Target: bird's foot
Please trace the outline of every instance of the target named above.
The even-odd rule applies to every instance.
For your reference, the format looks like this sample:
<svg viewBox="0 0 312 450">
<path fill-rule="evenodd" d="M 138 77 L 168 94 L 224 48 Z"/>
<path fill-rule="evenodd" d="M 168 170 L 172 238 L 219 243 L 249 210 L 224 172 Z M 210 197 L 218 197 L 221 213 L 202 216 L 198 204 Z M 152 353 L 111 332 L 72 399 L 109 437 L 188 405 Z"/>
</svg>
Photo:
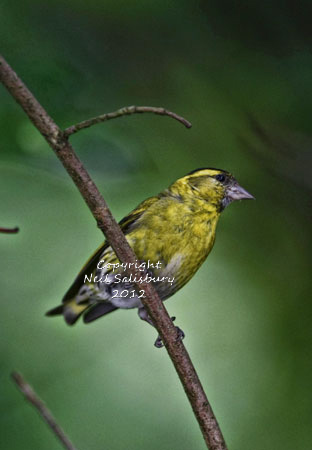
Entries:
<svg viewBox="0 0 312 450">
<path fill-rule="evenodd" d="M 176 326 L 177 334 L 177 340 L 183 340 L 185 336 L 185 334 L 183 331 L 183 330 Z M 162 340 L 160 336 L 158 336 L 154 344 L 156 348 L 162 348 L 164 345 Z M 174 322 L 176 318 L 177 317 L 171 317 L 172 322 Z"/>
</svg>

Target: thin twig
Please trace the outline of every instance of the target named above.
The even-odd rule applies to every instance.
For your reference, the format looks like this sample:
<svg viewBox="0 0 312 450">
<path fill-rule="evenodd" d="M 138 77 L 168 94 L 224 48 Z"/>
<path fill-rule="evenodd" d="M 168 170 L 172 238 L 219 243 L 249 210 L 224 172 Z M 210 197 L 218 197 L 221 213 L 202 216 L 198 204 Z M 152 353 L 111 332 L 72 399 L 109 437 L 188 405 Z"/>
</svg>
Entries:
<svg viewBox="0 0 312 450">
<path fill-rule="evenodd" d="M 191 129 L 192 125 L 189 121 L 173 112 L 172 112 L 161 107 L 139 106 L 127 106 L 129 107 L 124 107 L 114 112 L 103 114 L 93 118 L 91 118 L 69 127 L 64 130 L 64 135 L 69 136 L 81 130 L 89 127 L 96 124 L 112 119 L 120 117 L 137 113 L 153 113 L 158 115 L 169 116 L 183 124 L 186 127 Z"/>
<path fill-rule="evenodd" d="M 19 228 L 18 227 L 12 228 L 6 228 L 0 227 L 0 233 L 13 234 L 15 234 L 19 232 Z"/>
<path fill-rule="evenodd" d="M 121 262 L 132 263 L 127 271 L 134 279 L 136 275 L 135 263 L 137 259 L 120 228 L 111 213 L 104 199 L 74 151 L 65 134 L 55 123 L 5 60 L 0 55 L 0 80 L 23 109 L 34 124 L 50 145 L 75 183 L 97 222 L 98 226 L 106 237 Z M 174 365 L 191 405 L 200 427 L 207 446 L 211 450 L 226 450 L 226 445 L 218 424 L 194 367 L 182 341 L 177 338 L 177 332 L 162 302 L 151 283 L 140 283 L 140 289 L 145 290 L 146 298 L 141 299 L 143 304 L 152 320 L 163 342 Z"/>
<path fill-rule="evenodd" d="M 76 449 L 64 432 L 61 427 L 57 424 L 55 419 L 47 407 L 34 391 L 32 387 L 26 382 L 22 375 L 16 372 L 12 372 L 11 376 L 14 381 L 27 400 L 36 408 L 40 415 L 50 428 L 55 435 L 60 441 L 66 449 L 71 450 L 76 450 Z"/>
</svg>

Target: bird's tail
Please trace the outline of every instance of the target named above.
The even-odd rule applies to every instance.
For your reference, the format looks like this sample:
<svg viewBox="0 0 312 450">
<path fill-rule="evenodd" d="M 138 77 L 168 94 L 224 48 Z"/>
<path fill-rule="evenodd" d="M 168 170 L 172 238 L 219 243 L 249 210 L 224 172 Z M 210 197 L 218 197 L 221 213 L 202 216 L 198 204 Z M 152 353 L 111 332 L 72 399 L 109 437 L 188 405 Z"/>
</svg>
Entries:
<svg viewBox="0 0 312 450">
<path fill-rule="evenodd" d="M 99 303 L 90 308 L 90 304 L 77 304 L 76 299 L 74 298 L 50 310 L 45 315 L 48 316 L 63 315 L 65 320 L 68 325 L 73 325 L 84 312 L 87 312 L 84 316 L 84 322 L 87 323 L 91 322 L 102 316 L 107 314 L 119 308 L 115 307 L 115 306 L 108 302 Z"/>
<path fill-rule="evenodd" d="M 108 302 L 104 302 L 95 305 L 87 311 L 84 315 L 83 319 L 84 323 L 89 323 L 97 319 L 102 316 L 114 311 L 118 309 L 118 307 L 117 307 L 112 304 Z"/>
<path fill-rule="evenodd" d="M 72 325 L 76 322 L 81 315 L 89 306 L 90 305 L 82 304 L 77 304 L 75 298 L 74 298 L 50 310 L 46 313 L 46 316 L 48 316 L 63 315 L 65 320 L 67 324 Z"/>
</svg>

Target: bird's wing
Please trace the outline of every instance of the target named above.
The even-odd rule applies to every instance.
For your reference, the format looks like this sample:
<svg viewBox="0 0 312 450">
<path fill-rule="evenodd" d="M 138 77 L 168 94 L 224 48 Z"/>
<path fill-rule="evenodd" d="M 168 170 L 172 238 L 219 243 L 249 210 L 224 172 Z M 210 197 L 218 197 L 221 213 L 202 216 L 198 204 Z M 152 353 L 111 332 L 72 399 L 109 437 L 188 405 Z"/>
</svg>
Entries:
<svg viewBox="0 0 312 450">
<path fill-rule="evenodd" d="M 126 235 L 135 228 L 138 224 L 138 220 L 143 216 L 144 212 L 148 209 L 155 203 L 159 200 L 160 196 L 161 195 L 159 195 L 147 199 L 141 203 L 128 215 L 122 219 L 119 223 L 120 226 L 124 234 Z"/>
<path fill-rule="evenodd" d="M 93 272 L 97 265 L 99 261 L 101 256 L 105 250 L 108 246 L 108 243 L 105 241 L 95 252 L 87 262 L 82 268 L 69 289 L 63 298 L 62 302 L 65 303 L 70 299 L 72 299 L 78 292 L 80 288 L 84 282 L 85 275 Z"/>
<path fill-rule="evenodd" d="M 83 267 L 75 279 L 73 283 L 69 289 L 66 293 L 62 301 L 64 303 L 73 298 L 77 294 L 85 279 L 85 274 L 92 274 L 101 258 L 101 257 L 109 259 L 109 262 L 114 262 L 114 254 L 113 250 L 109 250 L 109 245 L 106 240 L 95 252 Z M 155 196 L 147 199 L 140 204 L 128 215 L 119 222 L 119 224 L 124 234 L 126 235 L 132 231 L 135 227 L 138 221 L 138 220 L 151 205 L 158 201 L 159 197 Z M 116 258 L 116 263 L 118 260 Z"/>
</svg>

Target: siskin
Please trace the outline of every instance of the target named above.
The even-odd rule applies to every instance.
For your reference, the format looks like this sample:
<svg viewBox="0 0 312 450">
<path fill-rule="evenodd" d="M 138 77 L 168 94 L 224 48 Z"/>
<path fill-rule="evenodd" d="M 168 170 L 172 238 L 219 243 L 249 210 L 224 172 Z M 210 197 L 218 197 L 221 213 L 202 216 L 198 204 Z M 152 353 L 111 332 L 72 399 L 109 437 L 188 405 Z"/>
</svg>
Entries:
<svg viewBox="0 0 312 450">
<path fill-rule="evenodd" d="M 84 322 L 88 323 L 119 308 L 124 309 L 138 308 L 139 317 L 147 322 L 152 323 L 141 302 L 144 291 L 139 289 L 134 283 L 144 280 L 153 283 L 161 299 L 165 300 L 174 294 L 190 280 L 208 256 L 214 244 L 217 223 L 221 213 L 227 205 L 236 200 L 255 198 L 241 187 L 229 172 L 217 169 L 206 168 L 193 171 L 176 181 L 161 193 L 144 201 L 119 223 L 137 257 L 136 268 L 141 277 L 134 279 L 127 277 L 125 270 L 128 264 L 121 264 L 107 242 L 100 246 L 82 269 L 64 297 L 61 305 L 47 312 L 48 316 L 63 314 L 67 323 L 73 325 L 83 313 Z M 154 344 L 158 347 L 163 346 L 159 337 Z M 184 337 L 183 332 L 178 329 L 180 338 Z"/>
</svg>

